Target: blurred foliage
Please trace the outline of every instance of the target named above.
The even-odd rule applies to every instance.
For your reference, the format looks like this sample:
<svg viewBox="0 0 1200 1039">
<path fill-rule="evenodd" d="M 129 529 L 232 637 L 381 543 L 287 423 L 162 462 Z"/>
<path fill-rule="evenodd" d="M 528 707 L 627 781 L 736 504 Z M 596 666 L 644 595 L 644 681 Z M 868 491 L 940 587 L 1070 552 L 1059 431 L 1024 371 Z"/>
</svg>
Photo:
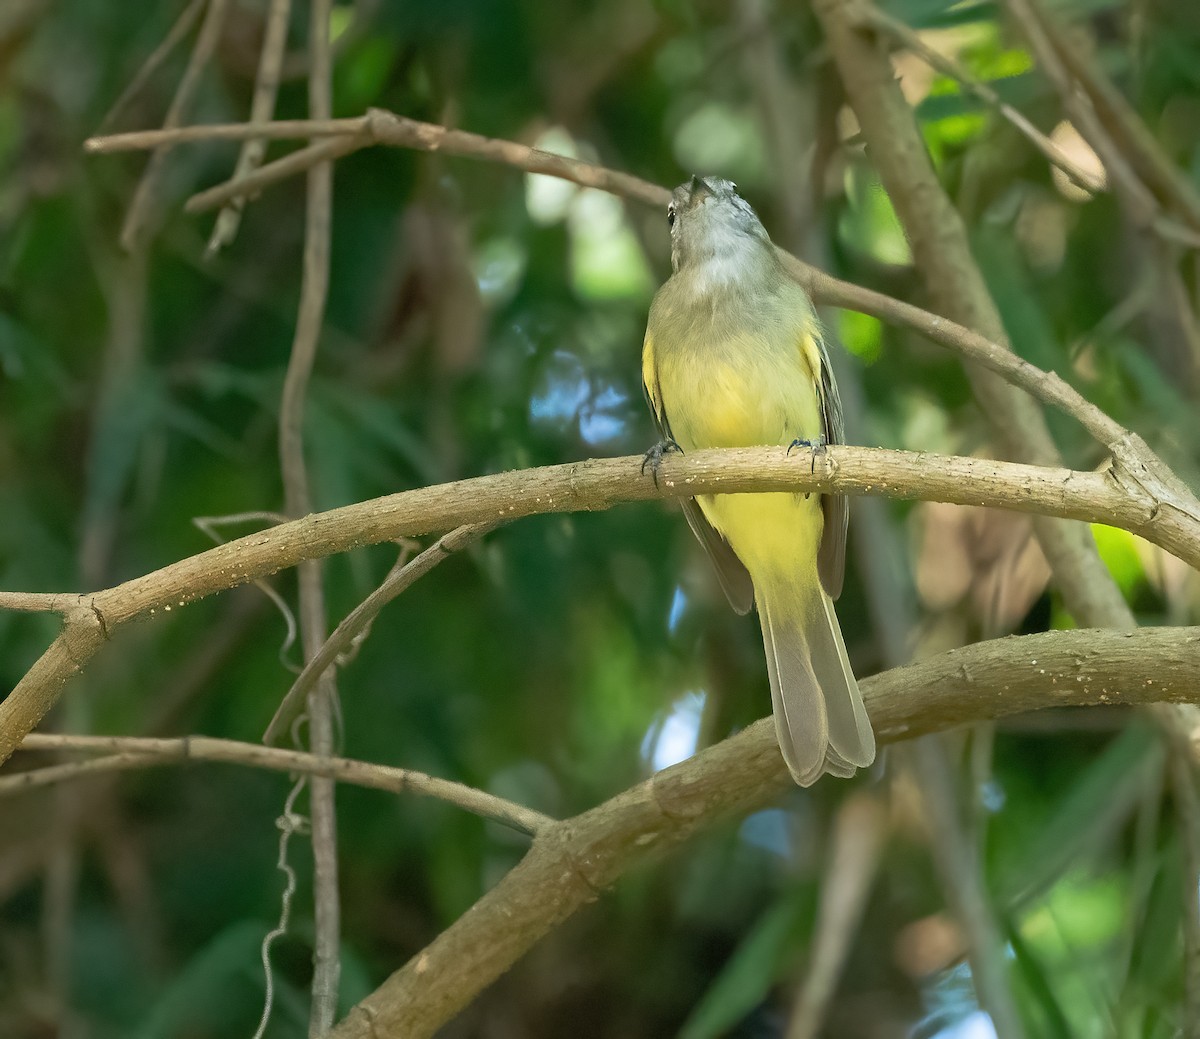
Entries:
<svg viewBox="0 0 1200 1039">
<path fill-rule="evenodd" d="M 189 145 L 170 153 L 153 245 L 131 258 L 115 244 L 145 156 L 84 157 L 80 150 L 183 7 L 91 0 L 5 0 L 0 22 L 0 588 L 43 591 L 100 588 L 205 549 L 193 519 L 280 507 L 276 415 L 299 291 L 303 178 L 273 187 L 248 206 L 237 242 L 212 263 L 202 257 L 210 220 L 180 214 L 184 197 L 229 175 L 233 145 Z M 501 166 L 376 148 L 337 164 L 331 297 L 307 414 L 307 452 L 318 509 L 475 474 L 644 450 L 655 438 L 640 395 L 638 354 L 649 298 L 670 267 L 663 214 Z M 676 509 L 638 504 L 602 514 L 525 519 L 442 566 L 383 613 L 357 657 L 340 672 L 346 754 L 462 780 L 558 815 L 581 810 L 770 710 L 757 624 L 731 615 Z M 841 277 L 921 302 L 904 235 L 845 114 L 811 12 L 782 0 L 768 10 L 768 34 L 748 32 L 745 2 L 450 0 L 336 7 L 335 115 L 377 107 L 576 155 L 670 185 L 694 170 L 734 177 L 783 242 L 790 199 L 818 198 L 804 248 Z M 0 1035 L 249 1036 L 262 1006 L 258 943 L 277 917 L 283 880 L 273 867 L 285 778 L 201 765 L 11 798 L 0 805 Z M 988 891 L 1008 934 L 1017 997 L 1031 1035 L 1164 1037 L 1180 1027 L 1182 858 L 1157 742 L 1122 712 L 1074 711 L 1000 726 L 988 774 L 962 770 L 961 804 L 983 849 Z M 549 937 L 445 1033 L 454 1036 L 780 1036 L 809 952 L 831 823 L 848 786 L 829 780 L 625 880 L 609 896 Z M 901 52 L 895 65 L 1020 353 L 1071 380 L 1196 482 L 1196 363 L 1159 272 L 1143 265 L 1116 203 L 1066 190 L 1037 152 L 954 83 Z M 258 591 L 246 588 L 124 630 L 70 691 L 53 723 L 73 731 L 258 738 L 293 675 L 281 617 Z M 524 840 L 444 805 L 346 788 L 338 793 L 345 932 L 343 1002 L 352 1004 L 465 910 L 521 856 Z M 989 1036 L 936 876 L 920 803 L 908 776 L 885 761 L 870 783 L 889 792 L 891 830 L 882 871 L 830 1010 L 829 1036 Z M 1074 623 L 1046 588 L 1027 525 L 887 503 L 885 513 L 903 603 L 870 603 L 855 555 L 839 612 L 858 674 L 885 666 L 874 617 L 911 617 L 903 636 L 917 655 L 991 635 Z M 1189 3 L 1063 0 L 1054 9 L 1130 100 L 1173 163 L 1200 179 L 1200 13 Z M 852 442 L 949 452 L 988 452 L 988 435 L 955 357 L 860 315 L 830 315 L 864 406 L 849 415 Z M 1064 122 L 1059 103 L 991 1 L 894 0 L 885 6 L 1051 133 Z M 1098 528 L 1103 555 L 1144 624 L 1197 621 L 1196 576 L 1122 532 Z M 191 121 L 238 121 L 247 111 L 265 4 L 236 0 Z M 278 1004 L 270 1036 L 302 1034 L 310 953 L 307 849 L 294 838 L 290 856 L 302 879 L 291 934 L 274 948 Z M 331 617 L 338 620 L 385 575 L 399 549 L 385 545 L 330 560 L 325 568 Z M 11 688 L 53 635 L 51 618 L 0 612 L 0 687 Z M 784 168 L 766 129 L 762 53 L 785 70 L 802 169 Z M 187 57 L 176 51 L 111 123 L 115 130 L 159 125 Z M 1099 465 L 1099 448 L 1057 414 L 1051 424 L 1071 465 Z M 305 83 L 292 77 L 281 91 L 279 117 L 304 117 Z M 822 168 L 810 179 L 811 141 L 844 142 Z M 1168 260 L 1194 300 L 1197 266 L 1182 253 Z M 294 574 L 272 583 L 291 602 Z"/>
</svg>

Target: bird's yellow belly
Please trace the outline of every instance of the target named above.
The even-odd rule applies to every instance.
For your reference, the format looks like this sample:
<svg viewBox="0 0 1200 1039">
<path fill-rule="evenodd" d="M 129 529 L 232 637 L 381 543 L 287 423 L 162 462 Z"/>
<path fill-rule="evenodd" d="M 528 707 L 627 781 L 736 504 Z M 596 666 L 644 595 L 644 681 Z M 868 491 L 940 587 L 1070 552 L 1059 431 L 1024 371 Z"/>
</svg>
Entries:
<svg viewBox="0 0 1200 1039">
<path fill-rule="evenodd" d="M 821 435 L 822 423 L 815 383 L 798 356 L 755 355 L 742 350 L 731 363 L 709 359 L 688 369 L 663 370 L 661 387 L 674 438 L 685 452 L 701 448 L 777 445 L 782 449 L 798 438 L 815 440 Z M 757 584 L 763 575 L 772 573 L 798 580 L 813 579 L 822 526 L 819 496 L 790 493 L 705 495 L 696 498 L 707 519 L 729 542 Z M 756 356 L 754 364 L 740 359 Z"/>
<path fill-rule="evenodd" d="M 757 584 L 764 574 L 787 575 L 792 581 L 811 580 L 816 571 L 816 557 L 823 527 L 823 519 L 818 496 L 789 493 L 702 495 L 697 501 L 709 522 L 726 538 Z"/>
</svg>

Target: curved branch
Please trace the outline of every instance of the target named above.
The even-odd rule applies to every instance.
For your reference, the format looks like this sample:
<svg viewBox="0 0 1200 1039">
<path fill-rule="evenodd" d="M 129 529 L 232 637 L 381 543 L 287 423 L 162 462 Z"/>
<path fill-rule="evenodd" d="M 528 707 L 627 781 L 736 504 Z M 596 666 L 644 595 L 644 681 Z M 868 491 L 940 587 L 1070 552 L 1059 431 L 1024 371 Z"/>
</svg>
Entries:
<svg viewBox="0 0 1200 1039">
<path fill-rule="evenodd" d="M 388 575 L 384 582 L 342 620 L 335 630 L 308 661 L 281 702 L 263 737 L 263 742 L 269 745 L 276 743 L 288 730 L 301 711 L 312 688 L 335 662 L 371 624 L 381 609 L 441 562 L 491 530 L 492 524 L 463 525 L 443 536 L 414 558 Z"/>
<path fill-rule="evenodd" d="M 805 490 L 983 505 L 1124 527 L 1200 569 L 1200 522 L 1106 473 L 1090 473 L 989 460 L 838 445 L 820 453 L 788 456 L 777 447 L 713 450 L 665 459 L 658 484 L 641 475 L 641 456 L 589 461 L 493 475 L 408 491 L 312 515 L 242 537 L 90 596 L 87 607 L 71 612 L 63 633 L 0 705 L 0 763 L 54 704 L 66 680 L 85 663 L 115 627 L 136 617 L 173 608 L 312 559 L 387 540 L 448 530 L 464 524 L 500 523 L 535 514 L 604 509 L 620 503 L 704 493 Z"/>
<path fill-rule="evenodd" d="M 434 798 L 532 835 L 554 822 L 551 817 L 475 788 L 413 770 L 382 765 L 357 760 L 268 747 L 232 740 L 197 736 L 174 738 L 29 734 L 19 749 L 101 753 L 105 756 L 81 762 L 71 762 L 0 776 L 0 797 L 71 780 L 91 774 L 191 762 L 225 763 L 274 771 L 309 775 L 398 794 L 414 794 Z"/>
<path fill-rule="evenodd" d="M 203 140 L 290 139 L 320 136 L 329 138 L 268 163 L 244 178 L 223 183 L 193 196 L 184 209 L 199 213 L 297 174 L 319 163 L 375 144 L 429 151 L 489 161 L 591 187 L 662 208 L 670 201 L 670 190 L 628 174 L 520 144 L 414 120 L 381 109 L 371 109 L 364 116 L 331 120 L 293 120 L 268 123 L 218 124 L 135 132 L 90 138 L 83 147 L 93 153 L 147 149 Z M 1170 485 L 1177 498 L 1187 497 L 1185 489 L 1171 482 L 1169 470 L 1140 438 L 1126 430 L 1055 373 L 1042 371 L 997 342 L 957 322 L 874 291 L 834 277 L 777 248 L 781 261 L 819 304 L 854 310 L 913 330 L 1021 388 L 1044 404 L 1059 408 L 1076 419 L 1132 473 L 1143 479 Z M 1189 506 L 1194 515 L 1200 515 L 1200 506 L 1193 498 Z"/>
<path fill-rule="evenodd" d="M 329 1039 L 360 1039 L 401 1034 L 411 1039 L 431 1036 L 547 933 L 629 871 L 729 817 L 757 811 L 793 787 L 777 746 L 773 723 L 768 718 L 580 815 L 554 824 L 539 833 L 524 859 L 459 919 L 366 998 L 330 1034 Z M 1089 629 L 1005 638 L 957 650 L 862 681 L 861 688 L 879 740 L 884 743 L 1041 707 L 1105 703 L 1185 702 L 1192 697 L 1200 628 L 1142 629 L 1131 634 Z"/>
</svg>

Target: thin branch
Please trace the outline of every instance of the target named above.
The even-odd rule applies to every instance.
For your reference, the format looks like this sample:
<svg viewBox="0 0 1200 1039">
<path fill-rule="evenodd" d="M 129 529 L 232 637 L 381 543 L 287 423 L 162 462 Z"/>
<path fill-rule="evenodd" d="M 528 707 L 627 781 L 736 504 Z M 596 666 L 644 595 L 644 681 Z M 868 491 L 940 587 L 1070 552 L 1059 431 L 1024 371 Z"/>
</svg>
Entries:
<svg viewBox="0 0 1200 1039">
<path fill-rule="evenodd" d="M 283 596 L 264 580 L 253 581 L 255 586 L 275 607 L 285 622 L 285 635 L 278 651 L 278 658 L 283 666 L 293 671 L 297 671 L 297 666 L 289 661 L 288 654 L 296 641 L 298 625 L 293 611 Z M 226 539 L 216 532 L 218 526 L 235 523 L 254 522 L 282 523 L 287 521 L 287 515 L 266 511 L 249 511 L 243 513 L 212 517 L 193 517 L 192 522 L 216 543 L 225 543 Z"/>
<path fill-rule="evenodd" d="M 259 124 L 268 122 L 274 114 L 286 44 L 291 10 L 291 0 L 270 0 L 266 21 L 266 28 L 256 75 L 249 122 Z M 226 205 L 217 216 L 205 254 L 210 257 L 232 241 L 238 229 L 245 200 L 244 195 Z M 262 136 L 244 140 L 231 181 L 236 181 L 243 178 L 261 166 L 266 150 L 266 140 Z"/>
<path fill-rule="evenodd" d="M 328 161 L 314 165 L 307 172 L 303 267 L 299 311 L 283 388 L 279 419 L 279 453 L 287 513 L 295 518 L 307 515 L 312 508 L 303 437 L 307 391 L 317 353 L 328 294 L 330 275 L 333 163 Z M 315 1039 L 328 1031 L 336 1016 L 340 978 L 340 950 L 341 910 L 338 883 L 337 828 L 334 782 L 324 777 L 313 777 L 310 783 L 311 840 L 313 855 L 314 948 L 309 1037 Z M 321 121 L 331 118 L 331 64 L 329 32 L 332 0 L 309 0 L 309 116 Z M 326 640 L 327 620 L 321 560 L 305 560 L 298 568 L 300 626 L 305 662 L 311 661 Z M 326 668 L 307 697 L 306 711 L 311 748 L 319 756 L 331 756 L 335 748 L 335 717 L 339 712 L 335 676 Z"/>
<path fill-rule="evenodd" d="M 412 770 L 338 757 L 323 757 L 299 751 L 264 747 L 257 744 L 205 737 L 161 738 L 30 733 L 19 748 L 23 751 L 55 751 L 97 753 L 105 756 L 0 776 L 0 797 L 84 777 L 90 774 L 193 762 L 223 763 L 272 771 L 325 777 L 338 782 L 399 794 L 413 794 L 432 798 L 532 835 L 555 821 L 544 814 L 468 786 Z"/>
<path fill-rule="evenodd" d="M 1003 324 L 980 271 L 973 259 L 963 222 L 939 182 L 913 114 L 896 81 L 893 68 L 878 34 L 863 30 L 854 13 L 857 6 L 837 0 L 815 0 L 813 5 L 876 166 L 912 247 L 915 264 L 937 311 L 979 332 L 1003 348 L 1007 346 Z M 1132 626 L 1132 615 L 1099 558 L 1089 531 L 1069 528 L 1039 518 L 1034 527 L 1068 609 L 1084 623 L 1101 623 L 1118 627 Z M 967 366 L 974 394 L 1004 455 L 1047 465 L 1059 464 L 1059 456 L 1042 414 L 1033 402 L 987 372 Z"/>
<path fill-rule="evenodd" d="M 792 785 L 776 743 L 772 720 L 768 718 L 576 817 L 558 822 L 539 832 L 524 859 L 468 911 L 349 1013 L 329 1039 L 368 1039 L 393 1034 L 415 1039 L 431 1036 L 540 939 L 624 875 L 730 817 L 746 815 L 773 802 Z M 1092 702 L 1143 702 L 1160 697 L 1181 700 L 1194 696 L 1195 661 L 1200 629 L 1163 628 L 1121 634 L 1104 630 L 1060 631 L 977 644 L 864 680 L 860 685 L 877 734 L 882 744 L 1034 707 Z M 1147 660 L 1153 660 L 1153 688 L 1147 687 Z"/>
<path fill-rule="evenodd" d="M 404 492 L 308 516 L 242 537 L 88 597 L 87 604 L 71 611 L 63 631 L 0 705 L 0 763 L 49 710 L 65 685 L 119 625 L 140 616 L 176 607 L 313 559 L 375 543 L 453 529 L 464 524 L 508 522 L 528 515 L 609 508 L 619 503 L 710 493 L 805 490 L 982 505 L 1124 527 L 1200 570 L 1200 520 L 1172 499 L 1157 499 L 1107 473 L 1080 472 L 988 460 L 837 445 L 815 455 L 788 456 L 779 448 L 724 449 L 669 456 L 663 463 L 658 486 L 641 472 L 641 456 L 589 461 L 493 475 Z"/>
<path fill-rule="evenodd" d="M 164 128 L 178 127 L 193 102 L 203 72 L 216 49 L 230 0 L 209 0 L 209 4 L 192 53 L 164 119 Z M 134 194 L 121 231 L 120 240 L 125 249 L 132 251 L 138 243 L 146 224 L 149 212 L 155 201 L 167 153 L 167 149 L 159 148 L 152 153 Z"/>
<path fill-rule="evenodd" d="M 831 854 L 820 886 L 821 900 L 810 950 L 808 971 L 798 994 L 786 1034 L 787 1039 L 814 1039 L 820 1032 L 827 1010 L 859 926 L 876 875 L 888 828 L 886 813 L 881 804 L 871 795 L 857 794 L 846 800 L 838 811 L 833 830 Z"/>
<path fill-rule="evenodd" d="M 357 135 L 366 129 L 366 116 L 323 120 L 299 119 L 222 124 L 204 124 L 93 136 L 82 143 L 86 153 L 100 154 L 168 148 L 185 143 L 219 141 L 286 140 L 327 136 Z"/>
<path fill-rule="evenodd" d="M 511 142 L 421 122 L 372 108 L 361 120 L 358 131 L 351 136 L 310 146 L 263 167 L 240 185 L 229 181 L 194 195 L 185 205 L 185 211 L 192 213 L 203 212 L 239 194 L 255 191 L 308 167 L 324 155 L 341 155 L 376 144 L 449 154 L 506 164 L 530 172 L 559 177 L 586 187 L 596 187 L 657 206 L 665 206 L 669 199 L 669 192 L 638 178 L 589 163 Z"/>
<path fill-rule="evenodd" d="M 1143 182 L 1166 202 L 1172 204 L 1193 230 L 1200 230 L 1200 194 L 1190 179 L 1168 156 L 1133 107 L 1081 46 L 1072 46 L 1053 19 L 1038 11 L 1040 24 L 1059 57 L 1091 100 L 1098 117 L 1109 132 L 1119 150 L 1137 171 Z M 1157 230 L 1166 238 L 1174 233 L 1171 225 L 1162 225 Z"/>
<path fill-rule="evenodd" d="M 140 91 L 171 53 L 193 28 L 205 7 L 206 0 L 191 0 L 175 21 L 164 38 L 148 57 L 101 120 L 99 125 L 101 129 L 112 124 L 123 109 Z"/>
<path fill-rule="evenodd" d="M 424 150 L 502 163 L 524 171 L 556 177 L 663 208 L 670 201 L 670 190 L 624 173 L 506 141 L 423 123 L 373 108 L 366 115 L 350 119 L 315 121 L 293 120 L 267 124 L 227 124 L 149 131 L 92 138 L 84 147 L 93 152 L 139 149 L 200 140 L 333 135 L 331 139 L 298 151 L 266 165 L 236 185 L 220 185 L 194 196 L 186 206 L 195 213 L 222 204 L 239 193 L 247 194 L 308 169 L 314 164 L 376 144 Z M 1054 373 L 1042 371 L 1011 352 L 1006 346 L 948 318 L 831 276 L 778 248 L 780 260 L 819 304 L 855 310 L 913 330 L 1016 385 L 1038 399 L 1073 416 L 1131 472 L 1150 471 L 1162 478 L 1164 466 L 1142 441 L 1096 407 Z"/>
<path fill-rule="evenodd" d="M 1007 121 L 1049 161 L 1080 187 L 1094 194 L 1106 191 L 1106 181 L 1079 166 L 1053 141 L 1034 126 L 1023 114 L 1003 100 L 991 86 L 977 79 L 956 60 L 933 49 L 909 26 L 867 0 L 863 0 L 856 13 L 864 26 L 886 34 L 899 44 L 917 55 L 928 65 L 959 84 L 994 110 Z"/>
<path fill-rule="evenodd" d="M 1021 1039 L 1026 1033 L 1010 984 L 1004 937 L 987 898 L 976 844 L 965 828 L 955 793 L 959 787 L 944 744 L 934 737 L 906 747 L 906 758 L 917 779 L 929 825 L 930 852 L 948 905 L 967 937 L 967 954 L 980 1006 L 990 1015 L 998 1039 Z"/>
<path fill-rule="evenodd" d="M 29 612 L 50 612 L 65 613 L 87 601 L 86 596 L 69 593 L 45 593 L 0 591 L 0 609 Z"/>
<path fill-rule="evenodd" d="M 270 956 L 271 948 L 276 941 L 288 933 L 293 902 L 297 886 L 296 873 L 289 860 L 289 845 L 293 836 L 306 830 L 308 820 L 296 810 L 295 805 L 306 784 L 302 777 L 294 782 L 285 802 L 283 811 L 276 821 L 279 836 L 276 865 L 277 870 L 284 875 L 285 883 L 280 899 L 280 910 L 276 925 L 264 937 L 260 946 L 260 955 L 264 978 L 264 992 L 263 1007 L 259 1023 L 251 1039 L 263 1039 L 273 1011 L 275 992 L 274 976 Z"/>
<path fill-rule="evenodd" d="M 141 148 L 187 140 L 240 139 L 256 135 L 287 137 L 322 133 L 341 134 L 266 165 L 239 183 L 240 187 L 222 184 L 189 200 L 188 211 L 201 211 L 310 168 L 315 163 L 342 156 L 375 143 L 433 151 L 502 163 L 524 171 L 553 176 L 657 206 L 666 206 L 671 194 L 667 189 L 626 174 L 518 144 L 412 120 L 375 108 L 364 116 L 349 120 L 295 121 L 253 126 L 241 124 L 183 128 L 175 131 L 150 131 L 89 140 L 87 147 L 94 151 Z M 816 303 L 856 310 L 911 329 L 1026 391 L 1036 399 L 1071 414 L 1110 452 L 1130 477 L 1143 483 L 1151 494 L 1185 500 L 1191 494 L 1140 437 L 1123 428 L 1054 373 L 1046 373 L 1018 357 L 1000 342 L 947 318 L 828 275 L 779 248 L 776 253 L 792 275 L 810 292 Z M 1200 504 L 1191 497 L 1192 506 L 1200 514 Z M 1012 430 L 1025 428 L 1019 423 L 1013 423 Z"/>
<path fill-rule="evenodd" d="M 307 663 L 281 702 L 262 739 L 268 745 L 277 743 L 290 729 L 292 724 L 303 709 L 308 694 L 323 674 L 360 636 L 384 607 L 445 559 L 464 548 L 493 528 L 494 524 L 462 525 L 442 537 L 410 561 L 394 569 L 382 583 L 340 623 L 333 633 Z"/>
</svg>

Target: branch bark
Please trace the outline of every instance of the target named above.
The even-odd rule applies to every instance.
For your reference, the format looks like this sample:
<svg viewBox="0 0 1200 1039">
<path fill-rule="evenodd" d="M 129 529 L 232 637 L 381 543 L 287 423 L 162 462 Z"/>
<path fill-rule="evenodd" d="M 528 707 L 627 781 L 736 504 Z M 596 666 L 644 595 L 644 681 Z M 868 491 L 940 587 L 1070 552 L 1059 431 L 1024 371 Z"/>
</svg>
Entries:
<svg viewBox="0 0 1200 1039">
<path fill-rule="evenodd" d="M 909 239 L 915 262 L 935 310 L 1007 348 L 1004 325 L 971 253 L 964 224 L 939 182 L 913 114 L 896 81 L 893 67 L 878 35 L 862 29 L 857 4 L 843 0 L 814 0 L 814 9 L 867 142 L 869 152 Z M 1084 624 L 1131 628 L 1134 618 L 1098 556 L 1090 531 L 1038 518 L 1034 527 L 1068 610 Z M 1044 465 L 1061 464 L 1042 413 L 1031 400 L 991 374 L 968 365 L 968 373 L 976 397 L 1005 456 Z"/>
<path fill-rule="evenodd" d="M 329 137 L 264 166 L 248 176 L 202 192 L 188 201 L 187 210 L 196 213 L 251 193 L 324 162 L 376 144 L 430 151 L 504 164 L 523 171 L 552 176 L 663 208 L 670 200 L 670 190 L 627 174 L 516 143 L 422 122 L 379 109 L 370 109 L 365 115 L 348 119 L 279 121 L 270 123 L 205 125 L 92 137 L 84 145 L 86 151 L 97 153 L 163 147 L 191 141 Z M 956 321 L 834 277 L 779 249 L 780 259 L 818 304 L 855 310 L 915 330 L 931 341 L 987 369 L 1048 405 L 1060 408 L 1080 422 L 1129 474 L 1158 496 L 1186 503 L 1193 517 L 1200 517 L 1200 504 L 1139 437 L 1122 427 L 1055 374 L 1042 371 L 1011 352 L 1001 334 L 991 338 Z"/>
<path fill-rule="evenodd" d="M 557 822 L 539 832 L 525 858 L 465 914 L 366 998 L 330 1034 L 329 1039 L 375 1039 L 392 1034 L 417 1039 L 431 1036 L 543 936 L 630 871 L 731 816 L 748 814 L 772 802 L 793 786 L 778 751 L 772 721 L 768 718 L 576 817 Z M 861 688 L 880 743 L 886 743 L 1034 708 L 1073 704 L 1185 700 L 1192 696 L 1200 628 L 1146 628 L 1133 633 L 1079 630 L 1006 638 L 972 646 L 863 680 Z M 1148 660 L 1153 660 L 1153 678 L 1147 675 Z"/>
<path fill-rule="evenodd" d="M 225 543 L 161 569 L 88 596 L 67 614 L 64 630 L 0 705 L 0 763 L 52 707 L 63 687 L 119 625 L 141 616 L 165 611 L 316 558 L 401 537 L 446 531 L 465 524 L 502 523 L 535 514 L 606 509 L 619 503 L 718 492 L 806 490 L 983 505 L 1118 526 L 1136 533 L 1200 570 L 1200 523 L 1104 472 L 1090 473 L 978 459 L 837 445 L 819 453 L 786 454 L 774 448 L 730 449 L 669 456 L 659 471 L 659 487 L 641 473 L 641 456 L 589 461 L 493 475 L 403 492 L 311 515 Z"/>
<path fill-rule="evenodd" d="M 411 770 L 338 757 L 328 757 L 237 741 L 199 736 L 168 738 L 50 734 L 28 734 L 21 746 L 21 751 L 56 751 L 100 753 L 105 756 L 82 762 L 66 763 L 0 776 L 0 797 L 84 777 L 90 774 L 193 762 L 226 763 L 281 772 L 320 776 L 341 782 L 399 794 L 414 794 L 434 798 L 532 835 L 553 822 L 549 816 L 466 785 Z"/>
</svg>

